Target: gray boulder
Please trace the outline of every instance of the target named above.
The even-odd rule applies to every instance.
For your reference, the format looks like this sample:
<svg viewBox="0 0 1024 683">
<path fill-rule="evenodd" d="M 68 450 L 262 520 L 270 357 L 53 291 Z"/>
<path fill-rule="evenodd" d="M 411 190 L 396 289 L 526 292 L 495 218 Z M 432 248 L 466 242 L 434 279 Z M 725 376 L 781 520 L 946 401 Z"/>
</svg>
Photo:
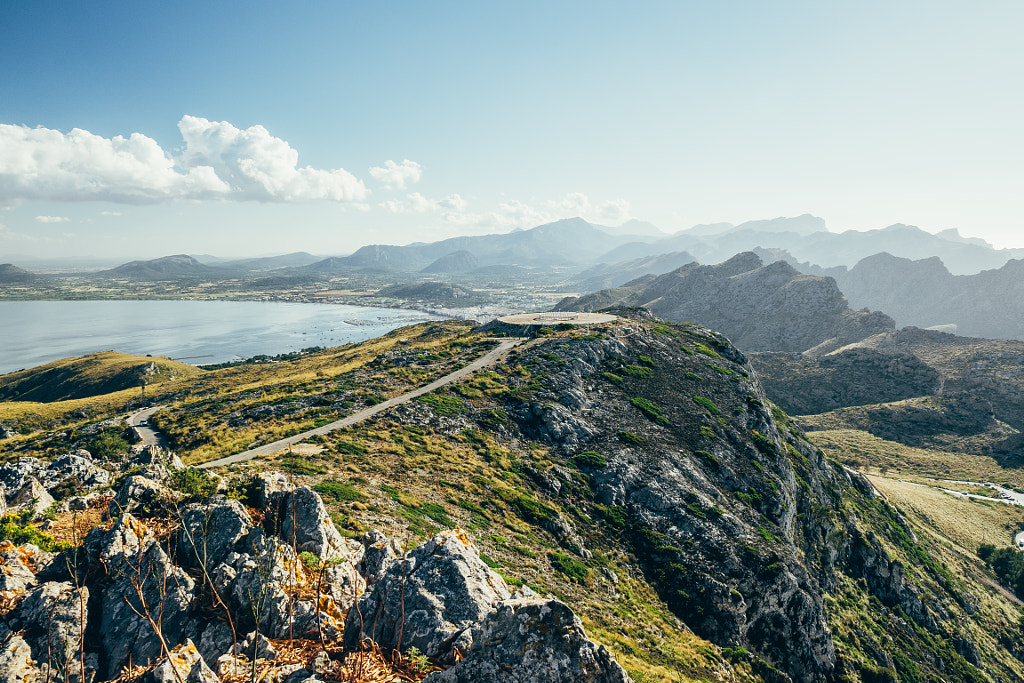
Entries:
<svg viewBox="0 0 1024 683">
<path fill-rule="evenodd" d="M 125 513 L 148 508 L 163 507 L 179 497 L 177 493 L 157 482 L 138 475 L 134 475 L 126 479 L 109 505 L 109 510 L 111 517 L 117 517 Z"/>
<path fill-rule="evenodd" d="M 390 539 L 381 531 L 374 529 L 366 533 L 360 540 L 364 547 L 363 557 L 355 566 L 366 582 L 367 586 L 371 586 L 386 573 L 387 569 L 402 556 L 402 550 L 397 541 Z"/>
<path fill-rule="evenodd" d="M 36 475 L 39 471 L 43 469 L 43 464 L 38 458 L 28 457 L 20 457 L 15 461 L 9 461 L 0 467 L 0 482 L 6 489 L 8 495 L 12 495 L 23 487 L 27 477 Z"/>
<path fill-rule="evenodd" d="M 29 476 L 22 487 L 8 502 L 9 510 L 13 512 L 20 513 L 31 510 L 35 515 L 39 515 L 56 502 L 53 498 L 46 489 L 36 478 Z"/>
<path fill-rule="evenodd" d="M 349 612 L 345 630 L 345 648 L 356 649 L 365 640 L 370 640 L 385 648 L 404 649 L 415 647 L 426 656 L 452 662 L 452 650 L 457 638 L 465 650 L 469 644 L 462 642 L 470 627 L 480 622 L 496 603 L 508 598 L 510 594 L 503 580 L 480 560 L 478 550 L 461 528 L 441 532 L 426 543 L 414 549 L 400 561 L 393 563 L 368 593 L 364 594 Z"/>
<path fill-rule="evenodd" d="M 40 585 L 33 589 L 10 615 L 7 621 L 11 626 L 23 631 L 32 645 L 33 658 L 38 664 L 44 676 L 48 674 L 56 680 L 63 680 L 65 675 L 80 679 L 82 661 L 80 656 L 84 627 L 88 622 L 89 589 L 85 586 L 78 590 L 70 583 L 49 582 Z M 96 671 L 89 672 L 87 663 L 87 677 Z"/>
<path fill-rule="evenodd" d="M 424 679 L 425 683 L 627 683 L 631 680 L 605 647 L 596 644 L 587 638 L 580 620 L 567 605 L 557 600 L 531 599 L 505 601 L 472 630 L 472 644 L 462 661 L 446 671 L 434 673 Z"/>
<path fill-rule="evenodd" d="M 156 683 L 179 683 L 179 679 L 187 683 L 220 683 L 220 679 L 206 663 L 191 640 L 186 640 L 185 642 L 172 649 L 168 657 L 162 660 L 153 670 L 153 678 Z"/>
<path fill-rule="evenodd" d="M 220 496 L 213 496 L 204 503 L 189 504 L 182 509 L 180 530 L 178 536 L 178 556 L 185 565 L 192 566 L 204 566 L 209 570 L 220 564 L 230 552 L 245 552 L 244 540 L 253 528 L 253 522 L 246 510 L 239 502 Z"/>
<path fill-rule="evenodd" d="M 45 679 L 32 657 L 31 649 L 23 637 L 18 634 L 12 634 L 0 647 L 0 683 L 34 683 Z"/>
</svg>

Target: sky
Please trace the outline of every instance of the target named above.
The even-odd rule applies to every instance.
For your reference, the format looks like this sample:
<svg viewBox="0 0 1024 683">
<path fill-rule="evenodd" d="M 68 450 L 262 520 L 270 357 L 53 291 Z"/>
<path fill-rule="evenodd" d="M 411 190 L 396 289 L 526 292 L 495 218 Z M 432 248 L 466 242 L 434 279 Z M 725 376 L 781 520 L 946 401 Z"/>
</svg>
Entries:
<svg viewBox="0 0 1024 683">
<path fill-rule="evenodd" d="M 152 257 L 180 252 L 235 257 L 286 253 L 345 254 L 371 242 L 397 244 L 528 228 L 572 215 L 612 227 L 635 217 L 670 233 L 699 224 L 815 214 L 833 231 L 868 230 L 903 222 L 933 232 L 952 228 L 1002 247 L 1024 247 L 1024 40 L 1024 2 L 962 2 L 939 0 L 860 0 L 855 3 L 749 0 L 646 2 L 563 1 L 471 2 L 266 2 L 0 1 L 0 255 Z"/>
</svg>

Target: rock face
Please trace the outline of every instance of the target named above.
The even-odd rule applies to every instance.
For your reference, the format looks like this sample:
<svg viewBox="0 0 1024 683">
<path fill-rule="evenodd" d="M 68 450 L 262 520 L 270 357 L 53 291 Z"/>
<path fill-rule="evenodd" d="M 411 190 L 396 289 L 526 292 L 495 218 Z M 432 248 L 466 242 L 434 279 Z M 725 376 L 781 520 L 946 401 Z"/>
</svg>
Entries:
<svg viewBox="0 0 1024 683">
<path fill-rule="evenodd" d="M 178 683 L 172 665 L 191 683 L 217 683 L 212 668 L 223 656 L 230 656 L 235 640 L 228 625 L 209 619 L 208 606 L 221 610 L 226 602 L 240 634 L 260 628 L 249 640 L 265 644 L 266 637 L 281 638 L 322 633 L 326 641 L 340 636 L 347 609 L 366 586 L 355 565 L 362 557 L 363 545 L 340 537 L 329 521 L 322 501 L 311 489 L 281 490 L 269 495 L 272 510 L 264 510 L 264 521 L 277 522 L 272 516 L 280 511 L 284 524 L 270 524 L 271 531 L 280 526 L 297 544 L 334 561 L 320 579 L 320 592 L 315 599 L 298 599 L 295 592 L 313 588 L 292 545 L 254 524 L 249 512 L 238 502 L 219 495 L 175 510 L 180 526 L 175 536 L 160 541 L 145 521 L 125 509 L 160 510 L 175 494 L 153 480 L 134 474 L 120 488 L 112 527 L 93 527 L 79 548 L 66 550 L 57 558 L 34 547 L 0 543 L 0 598 L 18 606 L 0 617 L 0 634 L 20 633 L 0 643 L 0 680 L 33 682 L 47 679 L 81 681 L 83 661 L 86 677 L 104 681 L 119 676 L 128 664 L 146 666 L 160 660 L 164 643 L 174 651 L 154 671 L 155 680 Z M 25 460 L 0 473 L 13 483 L 24 482 L 23 490 L 41 486 L 31 474 L 49 471 L 37 461 Z M 78 459 L 64 456 L 59 467 L 82 465 Z M 260 645 L 261 657 L 271 651 Z"/>
<path fill-rule="evenodd" d="M 359 544 L 343 538 L 331 522 L 329 514 L 320 496 L 307 487 L 300 487 L 293 491 L 281 492 L 270 496 L 267 508 L 281 520 L 281 538 L 294 545 L 298 551 L 311 551 L 323 560 L 335 558 L 349 560 L 353 554 L 360 554 L 362 549 Z"/>
<path fill-rule="evenodd" d="M 505 600 L 479 624 L 471 629 L 471 645 L 463 660 L 446 671 L 432 674 L 424 680 L 428 683 L 626 683 L 632 680 L 603 646 L 598 646 L 587 638 L 579 619 L 563 602 L 542 599 L 518 600 Z"/>
<path fill-rule="evenodd" d="M 44 677 L 50 675 L 61 681 L 65 674 L 80 681 L 82 659 L 80 651 L 83 635 L 82 625 L 88 621 L 89 589 L 84 587 L 78 590 L 71 583 L 44 583 L 29 592 L 8 619 L 9 626 L 23 631 L 32 649 L 32 657 Z M 92 656 L 86 659 L 86 675 L 95 675 L 96 657 Z"/>
<path fill-rule="evenodd" d="M 463 531 L 457 529 L 443 532 L 390 566 L 385 573 L 358 602 L 355 609 L 350 610 L 345 630 L 345 646 L 351 649 L 359 646 L 361 639 L 372 640 L 382 647 L 403 650 L 413 646 L 427 656 L 451 662 L 454 648 L 465 650 L 470 646 L 468 629 L 483 619 L 496 603 L 511 596 L 503 580 L 483 563 L 476 548 Z"/>
<path fill-rule="evenodd" d="M 829 340 L 840 340 L 844 345 L 895 327 L 893 320 L 884 314 L 851 310 L 833 278 L 802 274 L 784 261 L 764 265 L 755 253 L 745 252 L 715 266 L 704 266 L 694 263 L 652 279 L 648 278 L 621 287 L 559 302 L 555 310 L 593 311 L 615 306 L 642 306 L 664 320 L 696 322 L 721 332 L 743 351 L 803 351 Z"/>
</svg>

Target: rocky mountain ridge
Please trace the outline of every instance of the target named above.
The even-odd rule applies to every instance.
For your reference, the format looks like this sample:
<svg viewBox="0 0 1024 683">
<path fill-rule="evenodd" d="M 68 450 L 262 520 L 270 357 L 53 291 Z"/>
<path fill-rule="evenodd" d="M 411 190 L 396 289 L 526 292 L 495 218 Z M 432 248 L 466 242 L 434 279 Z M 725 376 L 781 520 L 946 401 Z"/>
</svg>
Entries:
<svg viewBox="0 0 1024 683">
<path fill-rule="evenodd" d="M 679 322 L 694 321 L 720 331 L 746 351 L 803 351 L 828 341 L 842 345 L 894 327 L 893 321 L 883 313 L 851 310 L 833 279 L 801 274 L 785 262 L 764 265 L 757 255 L 747 251 L 715 266 L 704 266 L 693 263 L 656 278 L 645 277 L 618 288 L 564 299 L 553 309 L 593 311 L 615 306 L 643 307 L 662 319 Z"/>
</svg>

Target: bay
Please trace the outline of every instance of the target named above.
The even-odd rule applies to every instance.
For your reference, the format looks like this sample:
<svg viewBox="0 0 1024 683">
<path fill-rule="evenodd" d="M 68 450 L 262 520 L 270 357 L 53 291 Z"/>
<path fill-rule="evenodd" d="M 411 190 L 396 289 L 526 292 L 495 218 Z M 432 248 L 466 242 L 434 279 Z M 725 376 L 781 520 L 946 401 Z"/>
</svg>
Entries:
<svg viewBox="0 0 1024 683">
<path fill-rule="evenodd" d="M 316 346 L 331 347 L 375 338 L 399 327 L 439 318 L 415 311 L 328 304 L 279 302 L 161 301 L 20 301 L 0 302 L 0 375 L 61 359 L 110 349 L 129 354 L 171 357 L 192 364 L 221 363 L 262 354 L 277 355 Z"/>
</svg>

